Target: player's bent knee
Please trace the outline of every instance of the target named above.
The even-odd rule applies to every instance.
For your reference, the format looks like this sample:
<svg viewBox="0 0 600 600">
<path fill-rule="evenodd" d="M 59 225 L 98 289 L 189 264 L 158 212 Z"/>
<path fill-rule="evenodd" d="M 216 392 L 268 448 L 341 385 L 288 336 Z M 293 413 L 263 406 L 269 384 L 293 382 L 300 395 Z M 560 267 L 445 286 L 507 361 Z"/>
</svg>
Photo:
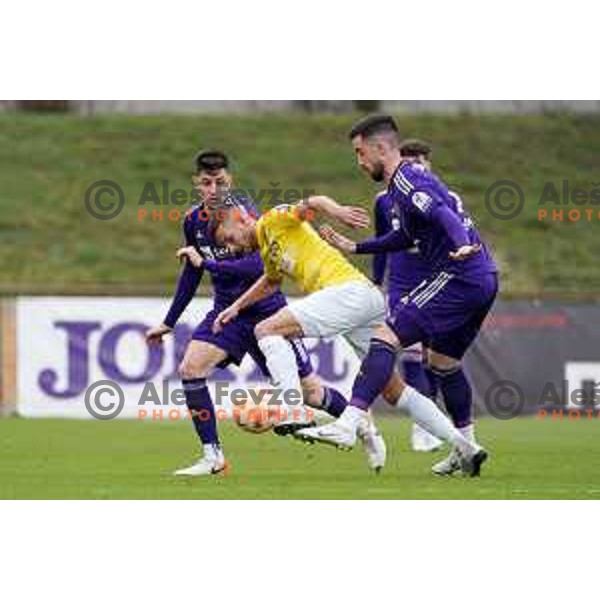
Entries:
<svg viewBox="0 0 600 600">
<path fill-rule="evenodd" d="M 390 404 L 395 405 L 402 393 L 406 385 L 398 373 L 395 371 L 388 382 L 386 386 L 382 392 L 382 396 L 385 401 Z"/>
<path fill-rule="evenodd" d="M 186 380 L 198 378 L 206 378 L 212 370 L 212 366 L 206 364 L 202 361 L 196 362 L 184 359 L 179 365 L 178 370 L 179 375 L 182 380 Z"/>
<path fill-rule="evenodd" d="M 277 335 L 277 329 L 275 321 L 269 318 L 260 322 L 255 326 L 254 330 L 255 338 L 260 339 L 270 335 Z"/>
<path fill-rule="evenodd" d="M 397 350 L 401 348 L 401 342 L 391 328 L 385 324 L 383 324 L 376 327 L 373 335 L 373 339 L 380 340 L 392 346 Z"/>
<path fill-rule="evenodd" d="M 193 341 L 189 345 L 183 358 L 178 368 L 179 375 L 182 380 L 208 377 L 216 365 L 226 357 L 226 353 L 219 348 L 211 345 Z"/>
<path fill-rule="evenodd" d="M 419 362 L 423 362 L 423 354 L 422 349 L 420 344 L 415 344 L 403 349 L 402 360 L 406 361 Z"/>
<path fill-rule="evenodd" d="M 461 360 L 432 352 L 428 355 L 428 365 L 433 371 L 441 374 L 450 373 L 458 370 L 462 367 Z"/>
</svg>

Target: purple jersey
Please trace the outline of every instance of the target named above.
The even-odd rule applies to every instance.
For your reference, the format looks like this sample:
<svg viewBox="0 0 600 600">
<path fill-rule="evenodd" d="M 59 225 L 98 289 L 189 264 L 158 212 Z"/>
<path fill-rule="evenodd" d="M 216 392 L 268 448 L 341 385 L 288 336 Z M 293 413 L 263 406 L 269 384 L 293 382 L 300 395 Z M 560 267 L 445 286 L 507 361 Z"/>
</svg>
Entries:
<svg viewBox="0 0 600 600">
<path fill-rule="evenodd" d="M 357 253 L 377 253 L 404 250 L 416 246 L 431 273 L 444 271 L 466 281 L 476 281 L 488 274 L 497 272 L 497 268 L 488 250 L 482 242 L 478 232 L 468 214 L 462 207 L 462 203 L 452 196 L 445 185 L 433 174 L 417 163 L 404 162 L 399 165 L 390 182 L 387 193 L 397 209 L 398 227 L 380 238 L 373 238 L 357 245 Z M 464 261 L 456 261 L 449 258 L 449 253 L 462 246 L 481 244 L 482 250 Z"/>
<path fill-rule="evenodd" d="M 383 285 L 387 269 L 387 290 L 391 305 L 408 293 L 430 274 L 430 268 L 420 255 L 416 247 L 405 250 L 373 255 L 373 282 L 377 285 Z M 378 238 L 399 228 L 400 224 L 397 207 L 387 192 L 382 192 L 377 195 L 375 202 L 375 233 Z"/>
<path fill-rule="evenodd" d="M 203 266 L 199 270 L 186 261 L 180 276 L 172 303 L 164 322 L 168 326 L 173 327 L 195 294 L 205 270 L 211 274 L 214 296 L 214 308 L 220 311 L 230 305 L 254 284 L 263 275 L 263 265 L 259 252 L 247 254 L 232 254 L 228 248 L 217 245 L 209 232 L 208 213 L 204 205 L 200 205 L 187 215 L 183 224 L 185 244 L 194 246 L 204 259 Z M 282 293 L 277 292 L 247 309 L 248 313 L 256 314 L 264 312 L 270 314 L 287 303 Z M 246 210 L 251 214 L 260 214 L 252 202 L 246 198 L 230 196 L 225 203 L 234 204 Z"/>
</svg>

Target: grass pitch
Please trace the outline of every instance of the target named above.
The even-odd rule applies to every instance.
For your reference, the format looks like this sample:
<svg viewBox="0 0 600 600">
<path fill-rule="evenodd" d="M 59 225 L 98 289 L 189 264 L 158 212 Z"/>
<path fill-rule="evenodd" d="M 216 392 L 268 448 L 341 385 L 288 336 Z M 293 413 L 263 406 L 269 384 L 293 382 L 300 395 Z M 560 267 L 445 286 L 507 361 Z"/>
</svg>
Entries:
<svg viewBox="0 0 600 600">
<path fill-rule="evenodd" d="M 416 454 L 409 450 L 410 423 L 404 419 L 380 419 L 389 449 L 388 466 L 378 477 L 368 471 L 362 451 L 358 448 L 349 453 L 322 446 L 310 446 L 270 434 L 252 435 L 239 430 L 233 423 L 222 424 L 221 437 L 233 467 L 230 475 L 197 479 L 182 479 L 171 476 L 172 470 L 186 465 L 194 458 L 195 444 L 190 423 L 159 423 L 128 421 L 104 421 L 32 420 L 10 418 L 0 420 L 0 499 L 13 499 L 575 499 L 600 499 L 600 453 L 597 448 L 599 422 L 539 421 L 531 417 L 502 422 L 483 418 L 479 423 L 479 436 L 492 455 L 480 479 L 438 478 L 430 474 L 429 466 L 444 454 Z"/>
<path fill-rule="evenodd" d="M 287 189 L 310 189 L 371 208 L 377 187 L 358 170 L 346 134 L 358 115 L 157 115 L 153 116 L 103 115 L 88 117 L 5 113 L 0 116 L 0 228 L 4 243 L 0 247 L 0 290 L 10 293 L 96 293 L 171 294 L 179 269 L 173 253 L 181 241 L 181 223 L 137 219 L 138 208 L 175 209 L 177 205 L 138 204 L 147 183 L 162 191 L 164 179 L 169 181 L 169 190 L 190 190 L 191 159 L 199 148 L 218 147 L 231 153 L 237 185 L 246 190 Z M 527 115 L 399 115 L 398 120 L 403 136 L 424 138 L 434 145 L 434 166 L 451 188 L 460 193 L 502 266 L 502 294 L 600 294 L 597 261 L 600 250 L 596 205 L 593 221 L 539 221 L 539 199 L 548 181 L 561 190 L 563 180 L 569 180 L 570 189 L 597 190 L 600 143 L 600 116 L 559 114 Z M 85 191 L 95 180 L 117 181 L 126 198 L 124 210 L 117 218 L 107 221 L 93 219 L 84 206 Z M 517 181 L 525 194 L 525 206 L 518 218 L 498 221 L 485 209 L 485 191 L 497 180 Z M 370 257 L 353 258 L 361 269 L 370 269 Z M 577 208 L 547 202 L 543 208 Z M 268 207 L 274 204 L 270 191 L 263 197 Z"/>
</svg>

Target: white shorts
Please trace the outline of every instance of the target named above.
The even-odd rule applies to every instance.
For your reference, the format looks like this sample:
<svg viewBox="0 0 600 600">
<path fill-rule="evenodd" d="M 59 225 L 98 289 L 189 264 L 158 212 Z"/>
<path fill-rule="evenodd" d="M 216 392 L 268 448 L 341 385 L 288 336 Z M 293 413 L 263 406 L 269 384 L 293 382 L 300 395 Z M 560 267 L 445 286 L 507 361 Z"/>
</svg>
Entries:
<svg viewBox="0 0 600 600">
<path fill-rule="evenodd" d="M 384 321 L 386 309 L 383 295 L 371 282 L 358 280 L 325 288 L 291 303 L 287 307 L 301 326 L 305 337 L 314 337 L 325 338 L 337 335 L 343 335 L 356 351 L 361 360 L 367 352 L 375 327 Z"/>
</svg>

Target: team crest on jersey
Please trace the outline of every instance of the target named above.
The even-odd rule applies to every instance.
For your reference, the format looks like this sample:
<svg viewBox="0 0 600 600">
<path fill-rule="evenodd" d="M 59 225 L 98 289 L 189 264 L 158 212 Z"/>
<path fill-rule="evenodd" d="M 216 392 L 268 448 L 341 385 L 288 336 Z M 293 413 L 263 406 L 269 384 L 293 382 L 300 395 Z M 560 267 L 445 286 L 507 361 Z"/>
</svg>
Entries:
<svg viewBox="0 0 600 600">
<path fill-rule="evenodd" d="M 414 194 L 412 198 L 412 203 L 422 212 L 427 212 L 431 206 L 432 200 L 431 196 L 424 192 L 419 191 Z"/>
</svg>

